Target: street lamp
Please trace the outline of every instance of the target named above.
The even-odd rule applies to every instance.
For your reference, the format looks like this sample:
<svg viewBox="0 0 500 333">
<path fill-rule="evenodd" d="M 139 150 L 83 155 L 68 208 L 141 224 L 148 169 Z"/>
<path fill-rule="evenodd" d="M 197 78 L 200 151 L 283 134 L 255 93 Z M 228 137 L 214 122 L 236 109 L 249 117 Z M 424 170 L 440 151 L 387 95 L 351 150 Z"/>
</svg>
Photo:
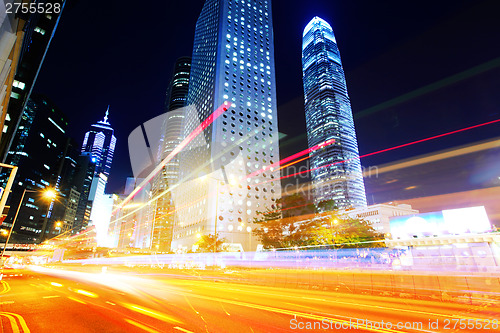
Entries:
<svg viewBox="0 0 500 333">
<path fill-rule="evenodd" d="M 21 197 L 21 199 L 18 206 L 11 226 L 0 257 L 0 261 L 2 261 L 2 270 L 3 268 L 3 258 L 14 227 L 21 207 L 26 193 L 27 192 L 33 193 L 39 191 L 33 190 L 29 190 L 25 188 Z M 50 188 L 46 188 L 43 192 L 43 197 L 52 201 L 57 196 L 56 191 Z M 44 233 L 46 225 L 46 223 L 47 215 L 42 229 L 42 233 Z M 49 204 L 49 208 L 50 210 L 50 206 Z"/>
</svg>

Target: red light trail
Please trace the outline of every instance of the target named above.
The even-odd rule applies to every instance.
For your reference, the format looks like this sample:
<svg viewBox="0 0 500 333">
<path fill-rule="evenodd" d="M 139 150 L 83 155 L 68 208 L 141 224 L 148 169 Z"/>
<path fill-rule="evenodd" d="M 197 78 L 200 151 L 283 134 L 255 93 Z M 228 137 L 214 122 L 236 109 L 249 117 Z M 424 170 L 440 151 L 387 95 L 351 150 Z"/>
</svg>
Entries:
<svg viewBox="0 0 500 333">
<path fill-rule="evenodd" d="M 495 120 L 479 124 L 456 130 L 444 133 L 426 138 L 414 141 L 396 146 L 373 152 L 362 155 L 355 159 L 360 159 L 366 157 L 371 156 L 390 151 L 405 147 L 424 142 L 447 136 L 458 133 L 473 129 L 492 124 L 500 122 L 500 118 Z M 338 164 L 347 162 L 350 160 L 344 160 L 333 163 L 306 170 L 292 174 L 280 177 L 282 179 L 293 177 L 298 175 L 316 170 Z M 291 165 L 298 162 L 297 161 L 288 164 Z M 264 183 L 269 182 L 269 180 L 261 183 L 260 184 Z M 291 156 L 298 155 L 296 154 Z"/>
<path fill-rule="evenodd" d="M 145 185 L 149 183 L 162 168 L 176 155 L 183 149 L 198 135 L 211 124 L 223 113 L 227 110 L 229 103 L 226 101 L 218 108 L 194 130 L 154 169 L 141 183 L 141 184 L 134 189 L 127 198 L 126 198 L 112 211 L 111 215 L 113 215 L 126 204 L 132 199 L 143 189 Z"/>
</svg>

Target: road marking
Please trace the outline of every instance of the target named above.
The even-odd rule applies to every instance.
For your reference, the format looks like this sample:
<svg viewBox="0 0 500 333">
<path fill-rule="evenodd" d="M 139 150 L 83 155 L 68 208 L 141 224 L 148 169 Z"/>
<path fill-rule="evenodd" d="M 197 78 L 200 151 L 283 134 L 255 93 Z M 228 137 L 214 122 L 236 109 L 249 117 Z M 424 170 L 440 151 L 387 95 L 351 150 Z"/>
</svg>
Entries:
<svg viewBox="0 0 500 333">
<path fill-rule="evenodd" d="M 16 321 L 14 317 L 2 313 L 3 316 L 7 317 L 10 323 L 13 333 L 19 333 L 20 331 Z"/>
<path fill-rule="evenodd" d="M 85 290 L 79 289 L 75 291 L 76 293 L 89 297 L 94 298 L 98 298 L 98 295 L 94 293 L 93 293 Z"/>
<path fill-rule="evenodd" d="M 54 282 L 50 282 L 50 284 L 53 286 L 60 287 L 64 286 L 62 284 Z"/>
<path fill-rule="evenodd" d="M 20 331 L 16 321 L 13 317 L 14 317 L 18 320 L 23 332 L 26 333 L 30 333 L 30 331 L 23 317 L 20 315 L 8 312 L 0 312 L 0 315 L 6 316 L 9 320 L 11 324 L 13 331 L 13 333 L 18 333 L 22 332 Z"/>
<path fill-rule="evenodd" d="M 124 319 L 126 322 L 134 326 L 144 330 L 151 333 L 160 333 L 160 332 L 145 325 L 129 319 Z"/>
<path fill-rule="evenodd" d="M 175 327 L 173 328 L 182 332 L 189 333 L 194 333 L 194 332 L 184 329 L 180 327 Z"/>
<path fill-rule="evenodd" d="M 359 307 L 375 308 L 379 309 L 390 310 L 401 312 L 406 312 L 419 314 L 430 315 L 441 317 L 449 318 L 451 316 L 449 314 L 445 314 L 439 313 L 422 311 L 416 310 L 397 308 L 383 306 L 377 305 L 373 305 L 361 303 L 346 302 L 337 300 L 331 300 L 321 299 L 321 301 L 331 303 L 338 304 L 351 305 Z M 313 300 L 313 298 L 309 298 L 301 296 L 276 294 L 272 293 L 267 293 L 263 292 L 240 289 L 234 287 L 230 288 L 223 288 L 225 291 L 229 290 L 248 293 L 259 294 L 269 296 L 284 297 L 297 299 L 298 298 L 310 299 Z M 464 319 L 481 320 L 483 321 L 488 319 L 475 318 L 471 317 L 466 317 L 458 315 L 452 315 L 451 317 Z M 220 289 L 220 286 L 208 285 L 208 287 L 215 289 Z"/>
<path fill-rule="evenodd" d="M 61 297 L 56 295 L 53 295 L 49 296 L 44 296 L 41 298 L 47 299 L 53 298 L 57 298 Z"/>
<path fill-rule="evenodd" d="M 122 307 L 123 306 L 128 309 L 160 320 L 168 322 L 181 324 L 183 323 L 177 320 L 172 317 L 160 312 L 150 309 L 142 307 L 137 305 L 125 303 L 122 303 Z"/>
<path fill-rule="evenodd" d="M 16 302 L 13 301 L 2 301 L 4 302 L 0 302 L 0 304 L 12 304 Z"/>
<path fill-rule="evenodd" d="M 117 305 L 115 303 L 108 301 L 104 302 L 106 303 L 114 306 L 115 305 Z"/>
<path fill-rule="evenodd" d="M 281 314 L 293 316 L 297 316 L 303 318 L 314 320 L 321 322 L 326 320 L 332 323 L 338 323 L 349 326 L 351 322 L 346 320 L 338 319 L 336 318 L 293 311 L 277 308 L 261 305 L 242 302 L 241 301 L 229 300 L 220 298 L 191 294 L 190 297 L 191 297 L 227 303 L 244 307 L 252 308 Z M 363 330 L 374 332 L 383 333 L 404 333 L 404 331 L 395 330 L 384 328 L 378 329 L 365 324 L 361 324 L 356 326 L 356 328 Z M 432 332 L 430 331 L 424 331 L 427 332 Z"/>
<path fill-rule="evenodd" d="M 68 296 L 67 298 L 76 302 L 84 304 L 88 304 L 87 303 L 76 298 L 75 298 Z"/>
<path fill-rule="evenodd" d="M 3 289 L 0 293 L 0 294 L 4 294 L 11 290 L 11 289 L 10 285 L 6 282 L 2 280 L 3 281 L 0 281 L 2 285 Z"/>
</svg>

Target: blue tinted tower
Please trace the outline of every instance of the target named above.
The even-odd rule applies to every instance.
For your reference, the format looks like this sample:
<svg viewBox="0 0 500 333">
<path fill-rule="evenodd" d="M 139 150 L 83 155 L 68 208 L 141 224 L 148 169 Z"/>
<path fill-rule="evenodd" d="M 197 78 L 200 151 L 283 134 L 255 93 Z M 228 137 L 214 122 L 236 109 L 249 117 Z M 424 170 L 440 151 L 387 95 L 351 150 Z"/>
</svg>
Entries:
<svg viewBox="0 0 500 333">
<path fill-rule="evenodd" d="M 303 33 L 302 52 L 303 83 L 304 89 L 307 134 L 309 148 L 328 140 L 334 139 L 335 143 L 310 154 L 312 183 L 315 203 L 328 200 L 334 200 L 339 209 L 366 207 L 366 198 L 355 130 L 350 102 L 347 91 L 346 82 L 338 47 L 332 28 L 327 22 L 318 17 L 314 17 L 306 26 Z"/>
<path fill-rule="evenodd" d="M 108 121 L 109 111 L 109 105 L 103 120 L 91 125 L 91 129 L 85 135 L 81 151 L 83 153 L 91 153 L 95 159 L 96 166 L 95 171 L 95 177 L 102 173 L 107 177 L 109 177 L 116 141 L 113 129 Z"/>
</svg>

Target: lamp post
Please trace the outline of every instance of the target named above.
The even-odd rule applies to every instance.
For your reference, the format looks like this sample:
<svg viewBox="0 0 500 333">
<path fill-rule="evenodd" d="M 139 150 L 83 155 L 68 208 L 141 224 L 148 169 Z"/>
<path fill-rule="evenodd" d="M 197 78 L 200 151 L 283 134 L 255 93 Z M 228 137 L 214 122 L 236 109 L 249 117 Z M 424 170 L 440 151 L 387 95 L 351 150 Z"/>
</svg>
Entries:
<svg viewBox="0 0 500 333">
<path fill-rule="evenodd" d="M 2 270 L 3 268 L 3 258 L 14 227 L 17 220 L 18 215 L 24 199 L 26 192 L 39 192 L 35 190 L 29 190 L 25 188 L 21 197 L 21 199 L 18 206 L 9 232 L 1 254 L 0 260 L 2 263 Z M 44 197 L 52 200 L 56 197 L 56 193 L 53 189 L 47 188 L 44 192 Z M 45 221 L 44 223 L 44 227 L 42 231 L 44 231 L 45 227 Z"/>
<path fill-rule="evenodd" d="M 47 212 L 45 216 L 44 221 L 42 226 L 42 230 L 40 238 L 40 243 L 44 240 L 45 236 L 45 232 L 47 227 L 48 220 L 48 216 L 50 211 L 50 205 L 52 201 L 56 198 L 56 194 L 55 190 L 51 189 L 46 189 L 44 193 L 44 197 L 47 199 L 50 199 L 50 201 L 48 205 Z"/>
</svg>

